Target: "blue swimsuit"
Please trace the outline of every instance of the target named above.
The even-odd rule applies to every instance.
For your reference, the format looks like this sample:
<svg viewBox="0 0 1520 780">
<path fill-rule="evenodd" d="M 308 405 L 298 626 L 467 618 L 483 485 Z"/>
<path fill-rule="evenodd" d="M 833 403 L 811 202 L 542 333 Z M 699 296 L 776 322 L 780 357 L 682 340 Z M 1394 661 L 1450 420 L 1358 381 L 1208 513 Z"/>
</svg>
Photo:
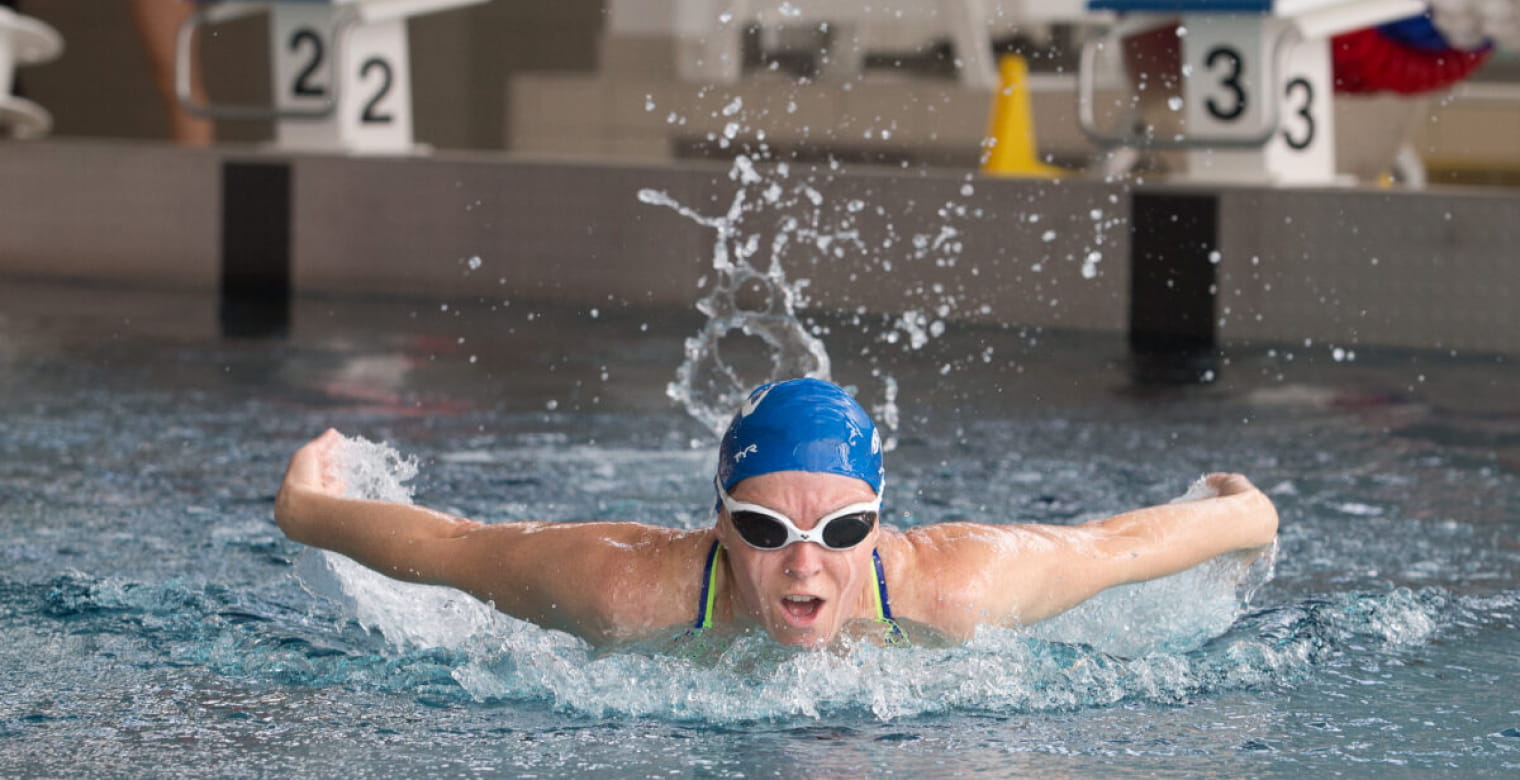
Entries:
<svg viewBox="0 0 1520 780">
<path fill-rule="evenodd" d="M 875 621 L 886 626 L 885 643 L 891 646 L 907 646 L 909 642 L 901 627 L 892 616 L 882 561 L 877 551 L 873 549 L 872 556 L 876 583 L 875 596 Z M 713 613 L 715 608 L 718 570 L 716 564 L 722 549 L 721 544 L 715 540 L 706 558 L 701 586 L 698 609 L 698 617 L 688 634 L 697 634 L 713 624 Z"/>
</svg>

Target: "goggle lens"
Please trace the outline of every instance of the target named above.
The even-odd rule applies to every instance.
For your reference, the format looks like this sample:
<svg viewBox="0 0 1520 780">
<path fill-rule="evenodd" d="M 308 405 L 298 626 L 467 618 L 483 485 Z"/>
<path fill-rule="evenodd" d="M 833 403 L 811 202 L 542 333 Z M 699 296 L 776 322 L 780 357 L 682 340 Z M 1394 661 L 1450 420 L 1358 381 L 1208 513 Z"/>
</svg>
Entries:
<svg viewBox="0 0 1520 780">
<path fill-rule="evenodd" d="M 755 547 L 765 549 L 776 549 L 784 546 L 788 537 L 787 529 L 775 519 L 759 513 L 746 511 L 731 513 L 731 519 L 736 530 L 745 541 Z"/>
<path fill-rule="evenodd" d="M 862 512 L 835 518 L 824 530 L 822 537 L 825 546 L 834 549 L 847 549 L 857 546 L 867 538 L 875 524 L 877 517 L 875 512 Z"/>
</svg>

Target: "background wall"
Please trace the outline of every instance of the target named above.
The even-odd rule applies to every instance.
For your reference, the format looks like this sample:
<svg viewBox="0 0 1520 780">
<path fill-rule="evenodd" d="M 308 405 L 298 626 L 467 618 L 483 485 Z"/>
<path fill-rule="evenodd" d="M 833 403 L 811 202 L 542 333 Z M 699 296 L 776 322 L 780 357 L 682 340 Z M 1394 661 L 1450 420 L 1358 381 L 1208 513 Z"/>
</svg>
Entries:
<svg viewBox="0 0 1520 780">
<path fill-rule="evenodd" d="M 613 29 L 608 0 L 560 0 L 553 2 L 497 1 L 418 17 L 410 22 L 417 141 L 442 149 L 510 150 L 526 154 L 658 162 L 682 154 L 722 119 L 709 105 L 717 98 L 704 85 L 682 82 L 675 76 L 675 39 L 657 32 L 671 25 L 669 1 L 624 2 L 619 29 Z M 872 72 L 859 85 L 817 84 L 804 88 L 779 73 L 722 88 L 722 94 L 745 94 L 749 105 L 795 100 L 801 108 L 794 113 L 772 112 L 761 124 L 780 143 L 801 128 L 831 145 L 828 152 L 849 158 L 907 160 L 964 169 L 974 164 L 987 112 L 987 93 L 957 85 L 952 68 L 943 74 Z M 126 0 L 18 0 L 18 10 L 55 26 L 65 38 L 65 55 L 50 63 L 19 70 L 20 90 L 53 113 L 55 137 L 162 139 L 169 137 L 165 111 Z M 1377 145 L 1367 143 L 1372 135 L 1412 138 L 1433 169 L 1433 180 L 1497 183 L 1520 181 L 1520 54 L 1501 51 L 1474 79 L 1420 104 L 1389 98 L 1338 101 L 1342 168 L 1366 179 L 1375 178 L 1390 151 L 1366 167 L 1353 158 Z M 202 41 L 206 82 L 215 101 L 236 104 L 269 104 L 267 34 L 262 17 L 223 25 Z M 1072 79 L 1068 73 L 1038 73 L 1032 85 L 1042 153 L 1078 166 L 1093 158 L 1091 144 L 1075 129 Z M 222 141 L 255 142 L 272 137 L 266 122 L 221 122 L 216 131 Z M 880 116 L 901 120 L 891 141 L 863 141 L 859 125 Z M 664 120 L 673 111 L 692 122 L 671 128 Z M 658 113 L 645 110 L 647 94 L 660 106 Z M 919 47 L 942 54 L 932 39 Z"/>
</svg>

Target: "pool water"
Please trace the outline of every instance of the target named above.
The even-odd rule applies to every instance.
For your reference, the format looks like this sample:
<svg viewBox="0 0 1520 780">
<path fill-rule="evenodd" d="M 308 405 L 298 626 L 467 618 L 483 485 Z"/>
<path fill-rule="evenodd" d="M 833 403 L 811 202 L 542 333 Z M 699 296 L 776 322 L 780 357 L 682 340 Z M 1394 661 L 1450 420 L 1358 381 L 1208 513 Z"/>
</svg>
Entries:
<svg viewBox="0 0 1520 780">
<path fill-rule="evenodd" d="M 1118 336 L 955 327 L 922 348 L 884 349 L 842 321 L 826 321 L 835 377 L 879 405 L 890 374 L 900 415 L 886 510 L 898 526 L 961 519 L 1068 523 L 1174 498 L 1206 470 L 1244 471 L 1276 500 L 1283 520 L 1275 574 L 1238 616 L 1234 572 L 1206 571 L 1126 592 L 1030 632 L 989 631 L 968 645 L 891 650 L 861 643 L 821 653 L 794 653 L 756 637 L 733 637 L 717 656 L 695 660 L 640 647 L 601 652 L 444 595 L 427 610 L 385 603 L 386 593 L 331 597 L 347 583 L 274 527 L 271 500 L 290 452 L 329 425 L 416 457 L 415 500 L 480 520 L 627 520 L 695 528 L 709 520 L 712 434 L 665 397 L 697 316 L 610 304 L 596 313 L 516 304 L 299 301 L 288 340 L 225 340 L 215 333 L 214 302 L 198 296 L 7 283 L 0 291 L 0 681 L 0 764 L 5 775 L 672 775 L 1189 772 L 1229 775 L 1369 774 L 1386 766 L 1507 776 L 1520 768 L 1520 704 L 1511 687 L 1520 638 L 1520 397 L 1508 358 L 1358 348 L 1354 361 L 1303 345 L 1232 345 L 1210 385 L 1153 386 L 1137 383 Z"/>
</svg>

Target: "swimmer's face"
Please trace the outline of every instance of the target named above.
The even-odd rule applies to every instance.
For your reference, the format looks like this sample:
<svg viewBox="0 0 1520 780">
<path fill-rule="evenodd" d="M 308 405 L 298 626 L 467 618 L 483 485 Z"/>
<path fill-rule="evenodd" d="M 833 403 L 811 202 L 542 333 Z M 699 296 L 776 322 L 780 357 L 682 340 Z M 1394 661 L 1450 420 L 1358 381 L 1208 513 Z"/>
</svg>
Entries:
<svg viewBox="0 0 1520 780">
<path fill-rule="evenodd" d="M 738 535 L 725 510 L 720 517 L 716 529 L 734 575 L 735 609 L 760 623 L 773 638 L 787 645 L 818 646 L 828 643 L 849 619 L 872 617 L 873 564 L 871 555 L 879 533 L 879 524 L 861 544 L 846 550 L 832 550 L 811 542 L 798 542 L 774 551 L 752 548 Z M 736 501 L 757 504 L 787 516 L 804 532 L 815 527 L 819 519 L 842 507 L 873 500 L 876 494 L 865 481 L 840 475 L 795 471 L 784 471 L 750 477 L 736 484 L 729 494 Z"/>
</svg>

